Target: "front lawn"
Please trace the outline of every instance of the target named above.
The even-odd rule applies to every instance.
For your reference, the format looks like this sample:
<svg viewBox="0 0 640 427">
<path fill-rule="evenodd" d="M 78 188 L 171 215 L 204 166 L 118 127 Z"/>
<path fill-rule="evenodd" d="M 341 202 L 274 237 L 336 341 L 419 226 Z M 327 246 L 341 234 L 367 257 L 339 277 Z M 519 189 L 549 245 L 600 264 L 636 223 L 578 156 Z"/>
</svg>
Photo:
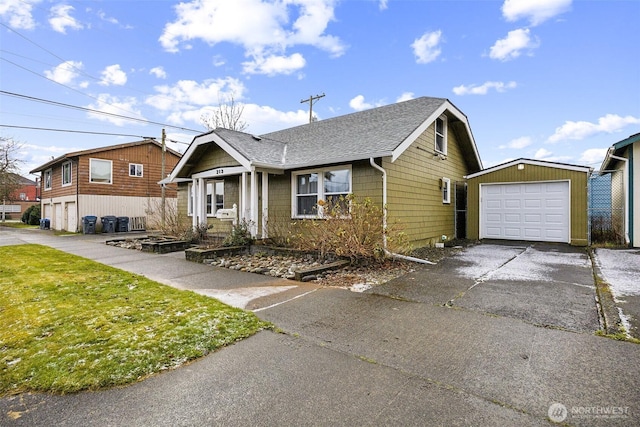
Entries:
<svg viewBox="0 0 640 427">
<path fill-rule="evenodd" d="M 170 369 L 271 326 L 251 313 L 228 306 L 216 300 L 187 291 L 178 290 L 136 275 L 40 245 L 0 246 L 0 395 L 32 391 L 71 392 L 127 384 L 163 370 Z"/>
</svg>

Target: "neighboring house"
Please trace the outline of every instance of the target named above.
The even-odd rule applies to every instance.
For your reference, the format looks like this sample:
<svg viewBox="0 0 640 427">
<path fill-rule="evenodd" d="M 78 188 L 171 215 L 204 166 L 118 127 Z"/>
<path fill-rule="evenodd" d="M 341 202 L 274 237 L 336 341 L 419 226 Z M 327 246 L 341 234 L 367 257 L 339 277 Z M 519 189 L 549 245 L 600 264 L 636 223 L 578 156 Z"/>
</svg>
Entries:
<svg viewBox="0 0 640 427">
<path fill-rule="evenodd" d="M 9 215 L 13 214 L 13 219 L 20 219 L 20 217 L 25 210 L 31 206 L 40 202 L 38 183 L 25 177 L 12 173 L 10 177 L 10 182 L 16 183 L 16 188 L 13 192 L 8 200 L 5 200 L 4 206 L 1 199 L 0 202 L 0 213 L 3 210 Z"/>
<path fill-rule="evenodd" d="M 431 244 L 456 237 L 464 237 L 464 225 L 456 224 L 456 220 L 466 222 L 464 215 L 456 214 L 456 203 L 461 207 L 466 205 L 464 177 L 483 168 L 466 116 L 447 99 L 422 97 L 416 99 L 324 120 L 259 136 L 220 128 L 195 137 L 184 155 L 165 182 L 179 183 L 178 198 L 179 210 L 189 214 L 195 227 L 206 222 L 219 230 L 229 230 L 230 224 L 215 217 L 230 214 L 230 209 L 237 205 L 237 217 L 248 221 L 255 236 L 268 237 L 272 227 L 295 220 L 318 217 L 317 202 L 352 193 L 358 197 L 369 197 L 379 206 L 386 206 L 389 217 L 400 222 L 412 243 L 417 246 Z"/>
<path fill-rule="evenodd" d="M 587 188 L 591 167 L 527 159 L 518 159 L 468 175 L 468 237 L 474 239 L 494 239 L 557 242 L 568 243 L 579 246 L 587 246 L 589 241 L 588 194 Z"/>
<path fill-rule="evenodd" d="M 612 190 L 620 186 L 624 189 L 622 196 L 616 191 L 612 191 L 612 205 L 624 205 L 624 235 L 626 243 L 634 247 L 640 247 L 640 132 L 616 143 L 609 148 L 601 167 L 601 173 L 611 173 Z M 623 201 L 615 200 L 621 197 Z"/>
<path fill-rule="evenodd" d="M 162 145 L 154 140 L 143 140 L 134 142 L 68 153 L 52 160 L 30 172 L 41 173 L 41 190 L 42 217 L 50 219 L 52 228 L 58 230 L 77 231 L 82 229 L 82 218 L 86 216 L 96 216 L 99 228 L 101 216 L 129 216 L 138 228 L 143 228 L 149 212 L 160 208 L 162 189 L 158 183 L 162 178 Z M 166 148 L 165 159 L 165 171 L 169 171 L 177 164 L 181 154 Z M 165 189 L 166 200 L 176 199 L 176 192 L 174 187 Z"/>
</svg>

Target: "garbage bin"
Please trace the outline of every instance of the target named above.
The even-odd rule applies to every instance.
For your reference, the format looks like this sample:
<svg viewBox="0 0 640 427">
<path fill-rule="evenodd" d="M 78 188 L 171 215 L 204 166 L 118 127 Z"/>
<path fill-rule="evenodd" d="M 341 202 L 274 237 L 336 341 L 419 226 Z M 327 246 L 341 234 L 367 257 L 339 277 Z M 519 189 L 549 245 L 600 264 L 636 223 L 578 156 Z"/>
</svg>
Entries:
<svg viewBox="0 0 640 427">
<path fill-rule="evenodd" d="M 129 230 L 129 217 L 119 217 L 117 218 L 117 222 L 116 231 L 119 232 L 128 232 Z"/>
<path fill-rule="evenodd" d="M 83 228 L 83 233 L 86 234 L 95 234 L 97 217 L 95 216 L 86 216 L 82 218 Z"/>
<path fill-rule="evenodd" d="M 39 222 L 39 227 L 40 229 L 44 229 L 44 218 L 41 218 Z"/>
<path fill-rule="evenodd" d="M 117 220 L 116 216 L 103 216 L 102 218 L 101 216 L 102 228 L 102 232 L 105 233 L 112 233 L 116 232 L 116 224 Z"/>
<path fill-rule="evenodd" d="M 44 220 L 44 229 L 48 230 L 49 228 L 50 230 L 50 219 L 46 218 Z"/>
</svg>

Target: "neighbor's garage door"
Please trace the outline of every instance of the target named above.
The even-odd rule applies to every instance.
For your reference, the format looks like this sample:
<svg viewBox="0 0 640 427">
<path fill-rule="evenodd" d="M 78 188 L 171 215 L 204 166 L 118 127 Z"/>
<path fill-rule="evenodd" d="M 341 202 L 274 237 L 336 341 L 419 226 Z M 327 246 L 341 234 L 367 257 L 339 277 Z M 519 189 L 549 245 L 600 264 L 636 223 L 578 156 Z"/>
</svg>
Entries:
<svg viewBox="0 0 640 427">
<path fill-rule="evenodd" d="M 570 197 L 569 182 L 542 182 L 540 183 L 494 184 L 482 184 L 481 192 L 480 238 L 539 241 L 560 242 L 569 242 L 570 214 Z"/>
</svg>

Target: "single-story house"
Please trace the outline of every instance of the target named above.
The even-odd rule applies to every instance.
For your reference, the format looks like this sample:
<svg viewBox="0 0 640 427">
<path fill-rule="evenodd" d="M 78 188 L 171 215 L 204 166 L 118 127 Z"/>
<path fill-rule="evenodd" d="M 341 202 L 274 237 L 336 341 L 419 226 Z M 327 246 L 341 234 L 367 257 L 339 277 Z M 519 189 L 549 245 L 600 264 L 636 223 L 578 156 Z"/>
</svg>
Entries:
<svg viewBox="0 0 640 427">
<path fill-rule="evenodd" d="M 178 162 L 181 156 L 178 152 L 167 148 L 164 154 L 162 145 L 153 139 L 139 141 L 67 153 L 36 168 L 30 173 L 41 173 L 40 186 L 42 217 L 49 219 L 52 229 L 76 232 L 83 229 L 82 218 L 86 216 L 96 216 L 99 229 L 101 216 L 127 217 L 131 219 L 130 226 L 135 229 L 144 229 L 149 212 L 159 208 L 162 197 L 162 189 L 158 182 L 163 179 L 162 170 L 163 156 L 165 171 L 170 171 Z M 176 200 L 176 188 L 165 188 L 165 201 Z"/>
<path fill-rule="evenodd" d="M 467 175 L 468 183 L 468 239 L 497 239 L 554 242 L 561 242 L 579 246 L 589 245 L 588 184 L 591 167 L 528 159 L 518 159 Z"/>
<path fill-rule="evenodd" d="M 228 230 L 231 224 L 226 219 L 247 220 L 254 236 L 266 238 L 276 224 L 320 216 L 318 201 L 337 198 L 351 193 L 358 197 L 368 197 L 379 206 L 386 206 L 389 217 L 401 223 L 413 246 L 428 245 L 457 237 L 464 237 L 466 196 L 465 176 L 481 171 L 482 164 L 466 115 L 448 100 L 441 98 L 421 97 L 416 99 L 319 121 L 258 136 L 221 128 L 196 136 L 165 182 L 178 183 L 178 209 L 190 216 L 194 227 L 206 223 L 219 230 Z"/>
<path fill-rule="evenodd" d="M 634 247 L 640 247 L 640 132 L 612 145 L 609 149 L 602 164 L 601 169 L 601 173 L 611 173 L 611 186 L 616 188 L 621 185 L 623 192 L 621 204 L 624 208 L 624 235 L 626 243 Z M 620 197 L 617 191 L 612 191 L 612 197 Z M 617 201 L 613 201 L 614 205 L 618 205 Z"/>
</svg>

